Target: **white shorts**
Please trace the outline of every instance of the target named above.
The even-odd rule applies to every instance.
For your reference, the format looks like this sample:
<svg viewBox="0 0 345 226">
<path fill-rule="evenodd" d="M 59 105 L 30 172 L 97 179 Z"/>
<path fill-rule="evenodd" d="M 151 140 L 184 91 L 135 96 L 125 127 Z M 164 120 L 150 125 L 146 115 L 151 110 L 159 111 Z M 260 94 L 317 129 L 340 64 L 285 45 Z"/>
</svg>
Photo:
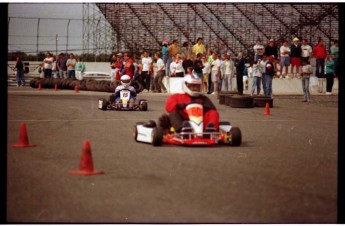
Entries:
<svg viewBox="0 0 345 226">
<path fill-rule="evenodd" d="M 216 76 L 217 72 L 218 71 L 213 71 L 215 70 L 211 71 L 211 81 L 214 82 L 218 82 L 218 77 Z"/>
<path fill-rule="evenodd" d="M 243 82 L 249 81 L 248 80 L 248 76 L 245 76 L 244 74 L 243 78 Z"/>
</svg>

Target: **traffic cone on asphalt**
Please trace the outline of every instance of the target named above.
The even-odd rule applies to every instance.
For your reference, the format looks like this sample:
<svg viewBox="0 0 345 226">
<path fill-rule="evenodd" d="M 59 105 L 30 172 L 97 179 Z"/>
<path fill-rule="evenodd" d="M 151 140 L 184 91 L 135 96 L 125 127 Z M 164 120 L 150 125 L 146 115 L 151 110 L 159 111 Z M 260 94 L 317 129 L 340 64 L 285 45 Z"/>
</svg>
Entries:
<svg viewBox="0 0 345 226">
<path fill-rule="evenodd" d="M 266 102 L 265 111 L 264 110 L 264 115 L 270 115 L 270 113 L 269 102 Z"/>
<path fill-rule="evenodd" d="M 41 83 L 39 83 L 38 86 L 38 90 L 41 90 Z"/>
<path fill-rule="evenodd" d="M 104 174 L 104 172 L 102 171 L 98 171 L 94 170 L 92 157 L 91 153 L 90 142 L 87 140 L 85 140 L 83 144 L 82 156 L 81 157 L 79 166 L 79 170 L 73 171 L 69 171 L 69 174 L 72 175 L 95 175 Z"/>
<path fill-rule="evenodd" d="M 75 88 L 75 93 L 79 93 L 78 83 L 77 85 L 76 83 Z"/>
<path fill-rule="evenodd" d="M 18 142 L 18 143 L 11 146 L 16 147 L 20 147 L 18 148 L 27 147 L 34 147 L 37 145 L 29 144 L 29 141 L 26 128 L 26 124 L 23 122 L 22 121 L 20 128 L 20 132 Z"/>
<path fill-rule="evenodd" d="M 54 90 L 57 91 L 58 91 L 58 87 L 56 82 L 55 85 L 55 86 Z"/>
</svg>

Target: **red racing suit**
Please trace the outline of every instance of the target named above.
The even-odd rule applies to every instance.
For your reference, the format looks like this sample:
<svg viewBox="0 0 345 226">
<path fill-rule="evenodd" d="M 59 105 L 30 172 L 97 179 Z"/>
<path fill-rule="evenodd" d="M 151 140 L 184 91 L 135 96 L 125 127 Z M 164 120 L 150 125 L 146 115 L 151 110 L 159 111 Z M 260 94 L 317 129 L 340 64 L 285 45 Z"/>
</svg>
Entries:
<svg viewBox="0 0 345 226">
<path fill-rule="evenodd" d="M 219 114 L 214 105 L 208 97 L 201 95 L 197 97 L 193 97 L 188 95 L 189 94 L 174 94 L 170 96 L 169 96 L 166 102 L 165 106 L 166 110 L 168 113 L 177 112 L 185 120 L 189 120 L 185 107 L 189 104 L 194 103 L 198 103 L 202 105 L 203 107 L 203 123 L 204 131 L 208 123 L 213 123 L 217 131 L 218 131 L 219 123 Z M 180 110 L 181 103 L 183 105 L 184 103 L 184 108 Z"/>
</svg>

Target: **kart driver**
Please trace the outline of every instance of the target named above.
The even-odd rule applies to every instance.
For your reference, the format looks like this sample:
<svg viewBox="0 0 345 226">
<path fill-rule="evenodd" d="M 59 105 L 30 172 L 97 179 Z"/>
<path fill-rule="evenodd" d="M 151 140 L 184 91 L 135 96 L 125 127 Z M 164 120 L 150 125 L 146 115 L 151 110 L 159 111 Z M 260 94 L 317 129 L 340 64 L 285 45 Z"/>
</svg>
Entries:
<svg viewBox="0 0 345 226">
<path fill-rule="evenodd" d="M 134 87 L 130 85 L 131 83 L 131 79 L 129 75 L 122 75 L 120 80 L 121 84 L 117 86 L 113 95 L 111 95 L 109 101 L 112 102 L 119 103 L 121 102 L 120 91 L 126 89 L 130 91 L 130 96 L 129 103 L 130 107 L 132 106 L 135 101 L 137 95 Z"/>
<path fill-rule="evenodd" d="M 159 125 L 164 129 L 170 129 L 170 126 L 172 126 L 176 132 L 192 132 L 192 129 L 188 120 L 189 120 L 186 110 L 186 105 L 194 103 L 200 103 L 203 107 L 203 130 L 206 132 L 214 132 L 218 130 L 219 122 L 219 114 L 214 105 L 208 97 L 202 95 L 201 91 L 202 81 L 197 75 L 193 74 L 189 74 L 184 77 L 183 90 L 186 93 L 177 93 L 170 96 L 168 98 L 165 105 L 166 110 L 170 115 L 164 114 L 159 119 Z"/>
</svg>

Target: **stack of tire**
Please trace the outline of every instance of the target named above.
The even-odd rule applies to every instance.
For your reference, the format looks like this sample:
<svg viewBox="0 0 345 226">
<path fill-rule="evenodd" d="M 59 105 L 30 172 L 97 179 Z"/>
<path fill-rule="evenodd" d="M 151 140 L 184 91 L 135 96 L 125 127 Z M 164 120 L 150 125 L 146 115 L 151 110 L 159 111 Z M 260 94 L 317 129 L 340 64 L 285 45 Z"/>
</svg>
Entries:
<svg viewBox="0 0 345 226">
<path fill-rule="evenodd" d="M 91 91 L 110 92 L 114 92 L 116 87 L 119 83 L 104 80 L 84 79 L 81 80 L 66 78 L 61 79 L 57 78 L 35 78 L 31 80 L 30 81 L 30 86 L 33 88 L 38 88 L 40 83 L 41 84 L 41 88 L 49 88 L 54 89 L 56 84 L 58 89 L 65 89 L 74 90 L 77 84 L 79 89 L 80 90 Z M 136 90 L 137 93 L 139 93 L 143 90 L 143 86 L 138 82 L 136 81 L 132 81 L 131 84 Z"/>
<path fill-rule="evenodd" d="M 225 105 L 234 108 L 246 108 L 261 107 L 265 107 L 267 102 L 268 102 L 271 109 L 273 106 L 273 100 L 271 97 L 263 96 L 261 96 L 239 95 L 238 92 L 231 91 L 229 92 L 220 92 L 218 97 L 219 99 L 219 104 Z"/>
</svg>

